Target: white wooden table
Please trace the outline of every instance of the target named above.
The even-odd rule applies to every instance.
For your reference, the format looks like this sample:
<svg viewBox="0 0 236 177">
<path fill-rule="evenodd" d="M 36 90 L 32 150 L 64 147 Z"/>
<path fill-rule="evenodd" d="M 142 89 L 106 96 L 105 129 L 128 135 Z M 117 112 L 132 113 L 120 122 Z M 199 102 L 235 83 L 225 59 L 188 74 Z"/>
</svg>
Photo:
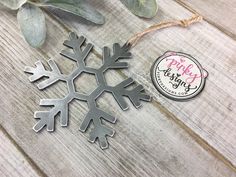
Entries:
<svg viewBox="0 0 236 177">
<path fill-rule="evenodd" d="M 22 37 L 16 19 L 16 12 L 0 9 L 0 113 L 0 176 L 45 176 L 56 177 L 63 176 L 67 177 L 74 176 L 105 176 L 132 176 L 191 177 L 231 177 L 236 176 L 236 21 L 236 1 L 190 0 L 158 0 L 159 8 L 157 16 L 150 20 L 141 19 L 133 15 L 118 1 L 91 1 L 106 17 L 106 24 L 102 27 L 91 24 L 71 15 L 57 11 L 47 11 L 47 25 L 48 31 L 47 42 L 42 48 L 37 50 L 29 47 Z M 132 50 L 133 58 L 130 62 L 130 69 L 117 72 L 110 72 L 106 74 L 108 82 L 113 85 L 128 77 L 133 77 L 138 83 L 143 84 L 146 90 L 153 98 L 152 103 L 143 103 L 143 107 L 137 111 L 130 103 L 130 110 L 123 112 L 119 107 L 110 94 L 105 94 L 99 101 L 100 107 L 118 118 L 118 122 L 112 126 L 116 131 L 115 138 L 109 138 L 110 148 L 102 152 L 97 144 L 92 144 L 87 141 L 88 135 L 80 132 L 79 127 L 87 111 L 86 104 L 75 102 L 70 106 L 70 122 L 67 128 L 60 127 L 58 122 L 54 134 L 43 131 L 37 135 L 31 128 L 37 122 L 33 117 L 34 111 L 39 110 L 39 100 L 43 98 L 58 98 L 67 92 L 64 83 L 60 83 L 42 92 L 37 89 L 35 85 L 28 82 L 28 76 L 23 72 L 23 68 L 27 65 L 31 66 L 40 59 L 45 61 L 52 58 L 58 62 L 64 72 L 70 72 L 75 66 L 69 61 L 64 59 L 58 54 L 64 48 L 62 44 L 71 30 L 88 38 L 88 41 L 94 44 L 95 48 L 88 62 L 91 66 L 97 66 L 101 61 L 101 48 L 106 45 L 110 46 L 115 42 L 124 43 L 129 37 L 151 25 L 167 19 L 180 19 L 190 17 L 195 10 L 204 17 L 204 21 L 185 29 L 176 27 L 167 29 L 148 35 Z M 203 92 L 196 99 L 186 102 L 176 102 L 163 97 L 154 87 L 150 78 L 150 68 L 155 59 L 167 50 L 180 51 L 193 55 L 204 67 L 210 74 Z M 78 84 L 84 89 L 90 89 L 90 82 L 93 78 L 81 79 Z"/>
</svg>

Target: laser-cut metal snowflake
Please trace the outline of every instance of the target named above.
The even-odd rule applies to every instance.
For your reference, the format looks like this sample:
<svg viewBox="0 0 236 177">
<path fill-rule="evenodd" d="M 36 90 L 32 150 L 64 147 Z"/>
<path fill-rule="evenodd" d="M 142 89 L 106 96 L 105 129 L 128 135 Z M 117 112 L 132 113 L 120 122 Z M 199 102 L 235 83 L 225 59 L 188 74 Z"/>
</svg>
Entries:
<svg viewBox="0 0 236 177">
<path fill-rule="evenodd" d="M 122 47 L 116 42 L 113 46 L 113 54 L 110 53 L 110 49 L 107 47 L 103 47 L 103 63 L 101 67 L 97 69 L 92 68 L 85 65 L 85 59 L 86 59 L 94 46 L 90 43 L 85 46 L 85 39 L 83 36 L 79 37 L 74 33 L 70 33 L 69 38 L 63 44 L 74 51 L 72 52 L 65 50 L 61 51 L 61 55 L 76 62 L 77 63 L 77 67 L 71 74 L 67 75 L 62 74 L 54 60 L 49 60 L 48 63 L 51 69 L 52 70 L 47 71 L 41 61 L 35 62 L 36 68 L 26 66 L 24 72 L 32 74 L 29 78 L 30 82 L 34 82 L 44 77 L 48 78 L 37 85 L 40 90 L 42 90 L 54 84 L 58 81 L 66 81 L 69 92 L 63 99 L 44 99 L 40 100 L 40 106 L 53 106 L 50 111 L 35 111 L 34 118 L 39 120 L 33 128 L 37 133 L 46 126 L 48 131 L 54 131 L 54 125 L 55 118 L 60 112 L 60 120 L 61 126 L 67 126 L 68 122 L 68 105 L 74 99 L 87 102 L 89 110 L 80 127 L 81 132 L 85 132 L 88 128 L 91 122 L 94 124 L 94 129 L 90 132 L 89 139 L 90 142 L 94 142 L 97 138 L 102 149 L 108 148 L 108 144 L 106 136 L 113 136 L 115 132 L 104 125 L 101 119 L 105 120 L 111 123 L 116 123 L 116 118 L 99 109 L 96 105 L 96 100 L 102 93 L 107 92 L 112 93 L 119 105 L 123 110 L 127 110 L 128 106 L 123 97 L 124 96 L 128 97 L 135 107 L 137 108 L 141 106 L 140 100 L 150 101 L 150 97 L 144 93 L 144 89 L 142 85 L 138 85 L 131 90 L 127 90 L 126 88 L 134 84 L 134 80 L 131 78 L 127 79 L 115 86 L 108 86 L 103 74 L 109 69 L 121 69 L 128 68 L 128 63 L 119 61 L 122 59 L 127 59 L 131 58 L 131 54 L 129 51 L 130 48 L 127 44 Z M 93 74 L 95 75 L 98 86 L 90 95 L 81 94 L 75 91 L 74 80 L 83 73 Z M 83 45 L 85 48 L 81 49 Z"/>
</svg>

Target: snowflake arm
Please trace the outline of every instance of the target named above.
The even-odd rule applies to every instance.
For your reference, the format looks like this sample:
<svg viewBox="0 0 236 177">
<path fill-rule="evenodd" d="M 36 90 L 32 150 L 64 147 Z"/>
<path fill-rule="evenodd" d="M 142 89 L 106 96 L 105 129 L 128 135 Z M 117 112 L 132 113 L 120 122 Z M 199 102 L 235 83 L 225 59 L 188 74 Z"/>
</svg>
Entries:
<svg viewBox="0 0 236 177">
<path fill-rule="evenodd" d="M 71 100 L 67 98 L 63 99 L 44 99 L 40 100 L 40 106 L 53 106 L 53 108 L 51 110 L 47 111 L 36 111 L 34 115 L 35 120 L 36 119 L 40 119 L 33 128 L 34 131 L 38 132 L 44 128 L 45 126 L 47 127 L 47 131 L 54 131 L 55 123 L 55 118 L 60 112 L 60 122 L 62 127 L 63 127 L 67 126 L 68 122 L 68 104 Z"/>
<path fill-rule="evenodd" d="M 103 119 L 109 122 L 114 124 L 116 122 L 116 118 L 99 109 L 96 107 L 92 108 L 94 109 L 90 109 L 80 127 L 80 131 L 85 132 L 88 128 L 91 122 L 93 123 L 94 127 L 94 128 L 90 133 L 89 137 L 89 141 L 93 143 L 98 139 L 101 148 L 104 149 L 108 148 L 108 144 L 106 136 L 108 136 L 112 137 L 115 133 L 116 132 L 112 130 L 104 125 L 103 125 L 101 120 Z"/>
<path fill-rule="evenodd" d="M 108 87 L 108 92 L 111 92 L 121 108 L 124 110 L 126 110 L 128 109 L 128 105 L 127 104 L 122 96 L 125 96 L 129 98 L 133 105 L 137 108 L 139 108 L 141 105 L 141 100 L 146 101 L 150 101 L 150 96 L 144 93 L 144 89 L 142 85 L 138 85 L 134 88 L 131 90 L 127 90 L 126 88 L 134 84 L 134 80 L 132 78 L 128 78 L 119 84 L 113 87 Z"/>
<path fill-rule="evenodd" d="M 129 48 L 131 48 L 127 45 L 122 46 L 122 47 L 117 43 L 116 42 L 113 46 L 113 55 L 111 55 L 110 49 L 108 47 L 104 47 L 103 50 L 103 61 L 104 63 L 101 69 L 104 73 L 107 69 L 121 69 L 128 68 L 128 63 L 126 62 L 121 62 L 118 60 L 123 59 L 130 59 L 132 55 L 131 54 L 129 51 Z"/>
<path fill-rule="evenodd" d="M 84 50 L 81 49 L 83 44 L 84 44 L 86 39 L 82 36 L 78 37 L 75 33 L 71 32 L 69 36 L 69 40 L 66 40 L 64 43 L 64 45 L 68 47 L 73 49 L 73 53 L 69 52 L 70 51 L 64 50 L 60 54 L 72 60 L 78 62 L 76 63 L 80 64 L 84 65 L 84 61 L 91 51 L 93 47 L 93 45 L 89 43 L 90 44 L 87 44 Z"/>
<path fill-rule="evenodd" d="M 41 61 L 37 61 L 36 64 L 35 62 L 36 68 L 30 67 L 29 66 L 25 67 L 24 71 L 27 73 L 33 74 L 29 77 L 30 82 L 34 82 L 44 77 L 47 77 L 47 79 L 39 83 L 37 86 L 40 90 L 44 89 L 55 83 L 60 80 L 66 80 L 65 77 L 60 71 L 57 65 L 54 60 L 49 60 L 48 63 L 51 69 L 52 69 L 51 71 L 47 71 Z"/>
</svg>

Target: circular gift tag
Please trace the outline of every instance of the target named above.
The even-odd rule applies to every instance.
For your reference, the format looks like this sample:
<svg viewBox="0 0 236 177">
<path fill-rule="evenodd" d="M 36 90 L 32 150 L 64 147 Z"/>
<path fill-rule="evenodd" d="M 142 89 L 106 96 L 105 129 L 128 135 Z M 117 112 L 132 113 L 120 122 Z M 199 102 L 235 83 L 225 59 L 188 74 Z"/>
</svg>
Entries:
<svg viewBox="0 0 236 177">
<path fill-rule="evenodd" d="M 191 56 L 187 54 L 179 52 L 167 52 L 157 59 L 153 65 L 151 71 L 151 77 L 154 84 L 158 91 L 159 91 L 165 96 L 171 99 L 178 101 L 183 101 L 194 97 L 200 93 L 204 87 L 205 83 L 205 80 L 208 75 L 207 71 L 203 69 L 199 62 Z"/>
</svg>

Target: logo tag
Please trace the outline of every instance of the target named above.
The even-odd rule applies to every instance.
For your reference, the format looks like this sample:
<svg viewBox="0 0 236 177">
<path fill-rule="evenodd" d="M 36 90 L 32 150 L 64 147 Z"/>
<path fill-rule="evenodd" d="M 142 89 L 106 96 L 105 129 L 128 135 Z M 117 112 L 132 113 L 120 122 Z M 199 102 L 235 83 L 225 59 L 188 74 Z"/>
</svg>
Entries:
<svg viewBox="0 0 236 177">
<path fill-rule="evenodd" d="M 203 90 L 205 83 L 206 77 L 208 76 L 208 72 L 204 69 L 202 67 L 200 63 L 196 59 L 189 55 L 184 53 L 178 52 L 167 52 L 157 59 L 153 65 L 151 71 L 151 76 L 153 83 L 159 92 L 165 96 L 171 99 L 178 101 L 183 101 L 192 98 L 196 96 Z"/>
</svg>

